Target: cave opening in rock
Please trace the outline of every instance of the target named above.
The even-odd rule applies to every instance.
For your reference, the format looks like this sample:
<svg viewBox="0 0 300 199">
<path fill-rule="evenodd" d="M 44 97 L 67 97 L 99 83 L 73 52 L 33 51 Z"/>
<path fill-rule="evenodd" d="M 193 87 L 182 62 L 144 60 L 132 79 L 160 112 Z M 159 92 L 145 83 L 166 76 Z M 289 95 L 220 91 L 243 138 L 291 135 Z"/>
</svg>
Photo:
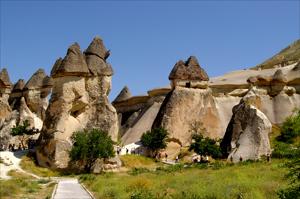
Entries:
<svg viewBox="0 0 300 199">
<path fill-rule="evenodd" d="M 191 82 L 186 82 L 186 88 L 191 88 Z"/>
</svg>

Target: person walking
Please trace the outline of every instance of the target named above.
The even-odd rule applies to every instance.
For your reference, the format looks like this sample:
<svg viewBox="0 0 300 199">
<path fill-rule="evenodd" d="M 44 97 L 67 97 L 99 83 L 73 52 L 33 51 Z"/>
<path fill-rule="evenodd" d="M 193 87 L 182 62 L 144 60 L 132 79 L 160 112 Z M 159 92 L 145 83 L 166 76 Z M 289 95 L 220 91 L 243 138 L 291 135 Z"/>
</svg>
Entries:
<svg viewBox="0 0 300 199">
<path fill-rule="evenodd" d="M 165 153 L 165 161 L 167 161 L 168 155 L 169 154 Z"/>
</svg>

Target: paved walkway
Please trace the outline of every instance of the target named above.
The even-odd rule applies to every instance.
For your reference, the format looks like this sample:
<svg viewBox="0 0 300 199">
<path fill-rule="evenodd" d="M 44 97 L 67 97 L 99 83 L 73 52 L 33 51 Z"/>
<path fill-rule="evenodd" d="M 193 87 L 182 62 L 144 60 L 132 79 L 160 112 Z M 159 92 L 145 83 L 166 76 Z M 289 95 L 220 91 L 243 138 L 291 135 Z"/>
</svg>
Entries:
<svg viewBox="0 0 300 199">
<path fill-rule="evenodd" d="M 54 193 L 54 199 L 92 199 L 92 197 L 79 183 L 77 179 L 61 179 L 63 180 L 59 180 L 57 187 Z"/>
</svg>

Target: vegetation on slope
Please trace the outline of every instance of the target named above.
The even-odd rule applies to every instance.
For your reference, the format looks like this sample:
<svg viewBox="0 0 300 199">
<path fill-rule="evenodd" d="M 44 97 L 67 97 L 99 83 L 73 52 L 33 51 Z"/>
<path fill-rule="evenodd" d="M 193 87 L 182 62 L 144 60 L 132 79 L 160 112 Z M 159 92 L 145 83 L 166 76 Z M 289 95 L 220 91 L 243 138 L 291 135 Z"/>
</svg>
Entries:
<svg viewBox="0 0 300 199">
<path fill-rule="evenodd" d="M 137 175 L 131 175 L 122 173 L 110 173 L 98 176 L 94 175 L 82 175 L 81 180 L 97 198 L 110 199 L 116 198 L 121 199 L 135 198 L 152 199 L 157 198 L 164 199 L 190 199 L 207 198 L 224 199 L 241 198 L 245 199 L 255 198 L 259 199 L 268 198 L 277 198 L 276 191 L 281 187 L 287 185 L 287 181 L 283 180 L 286 173 L 286 168 L 282 167 L 281 160 L 273 160 L 273 163 L 257 162 L 236 164 L 238 165 L 229 164 L 218 169 L 208 168 L 184 168 L 177 165 L 178 169 L 173 169 L 172 172 L 168 172 L 168 169 L 142 173 Z"/>
<path fill-rule="evenodd" d="M 48 168 L 41 167 L 37 165 L 32 157 L 28 156 L 24 156 L 21 161 L 20 164 L 20 165 L 23 170 L 41 177 L 51 177 L 60 176 L 61 174 L 57 171 L 51 170 Z"/>
<path fill-rule="evenodd" d="M 151 158 L 143 156 L 135 155 L 122 155 L 124 156 L 120 156 L 120 158 L 124 167 L 131 169 L 132 168 L 156 168 L 158 165 L 158 163 L 156 162 Z"/>
<path fill-rule="evenodd" d="M 300 59 L 300 40 L 297 40 L 274 56 L 260 64 L 252 68 L 253 69 L 259 69 L 259 68 L 263 69 L 267 69 L 272 68 L 276 65 L 281 65 L 292 64 L 298 62 Z"/>
<path fill-rule="evenodd" d="M 12 179 L 6 180 L 0 180 L 0 198 L 3 199 L 19 198 L 34 199 L 44 199 L 48 198 L 50 199 L 55 184 L 54 183 L 50 183 L 48 182 L 50 181 L 41 179 L 41 180 L 34 179 L 30 176 L 23 173 L 18 172 L 14 171 L 12 171 L 9 173 L 12 177 Z"/>
</svg>

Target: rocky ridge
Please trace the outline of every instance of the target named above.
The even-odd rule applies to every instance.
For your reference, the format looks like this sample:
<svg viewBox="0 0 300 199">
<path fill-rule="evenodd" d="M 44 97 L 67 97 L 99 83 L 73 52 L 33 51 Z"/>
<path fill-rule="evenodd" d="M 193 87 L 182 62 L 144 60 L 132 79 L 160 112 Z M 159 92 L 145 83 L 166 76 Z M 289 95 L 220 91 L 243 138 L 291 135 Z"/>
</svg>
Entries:
<svg viewBox="0 0 300 199">
<path fill-rule="evenodd" d="M 96 36 L 85 52 L 82 53 L 78 44 L 76 43 L 70 46 L 64 59 L 59 58 L 55 63 L 51 72 L 53 80 L 53 88 L 49 106 L 47 110 L 44 124 L 39 141 L 39 146 L 37 152 L 37 158 L 40 165 L 55 168 L 68 168 L 69 158 L 68 152 L 72 146 L 71 137 L 74 132 L 85 129 L 97 128 L 109 133 L 113 140 L 116 141 L 118 134 L 118 120 L 116 110 L 109 102 L 108 97 L 111 87 L 111 77 L 113 74 L 112 68 L 106 61 L 108 54 L 100 38 Z"/>
</svg>

